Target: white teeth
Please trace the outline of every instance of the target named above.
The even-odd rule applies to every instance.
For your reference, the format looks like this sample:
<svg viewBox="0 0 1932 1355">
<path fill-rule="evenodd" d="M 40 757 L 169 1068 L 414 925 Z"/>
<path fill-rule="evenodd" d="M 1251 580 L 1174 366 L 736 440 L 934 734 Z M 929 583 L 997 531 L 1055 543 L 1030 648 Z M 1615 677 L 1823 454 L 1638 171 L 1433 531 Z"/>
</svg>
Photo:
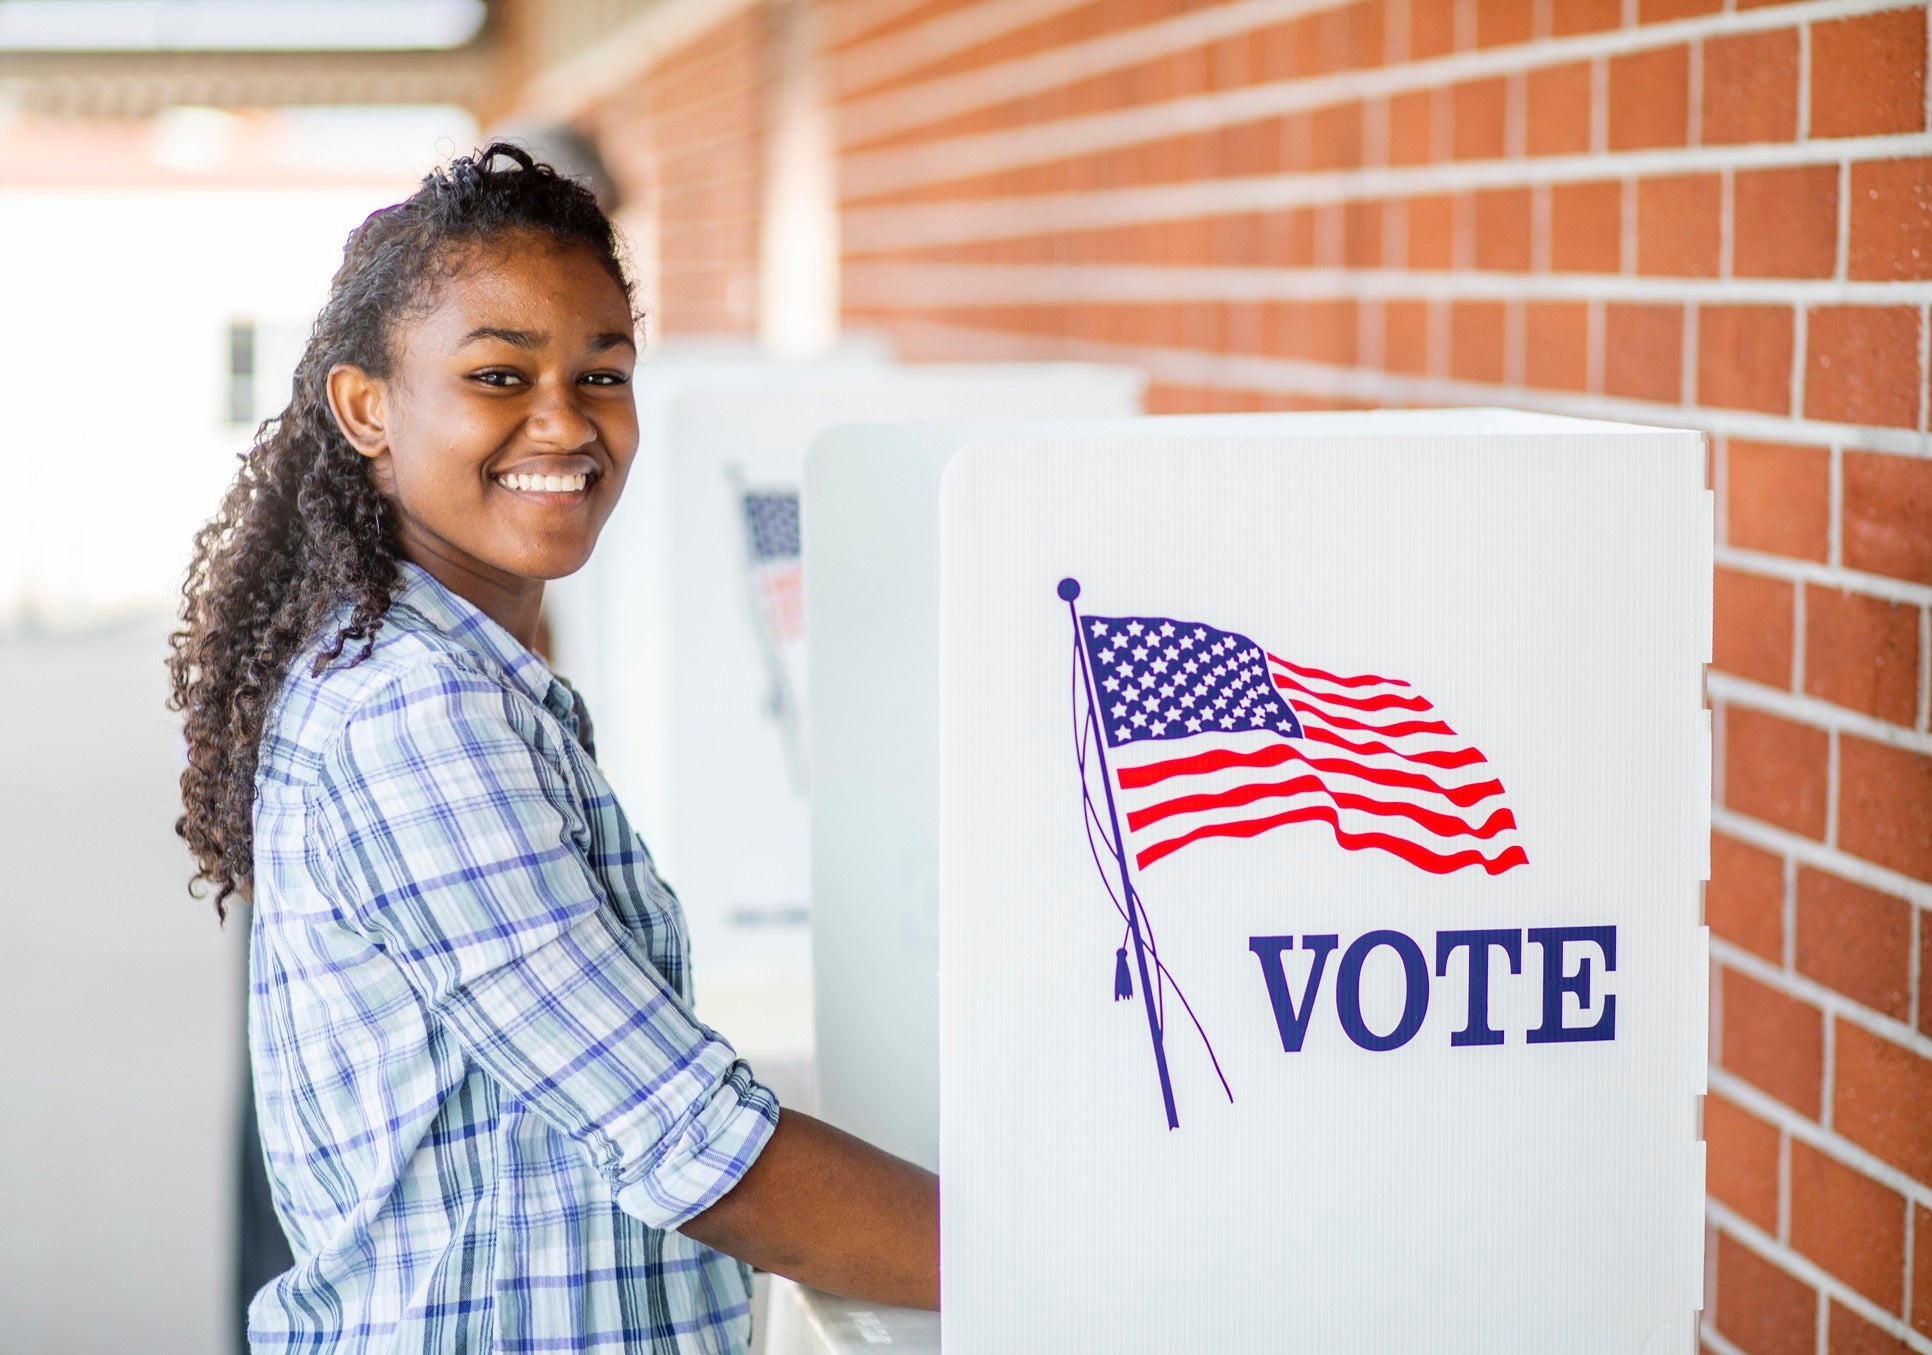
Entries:
<svg viewBox="0 0 1932 1355">
<path fill-rule="evenodd" d="M 588 474 L 564 475 L 544 475 L 519 473 L 498 476 L 499 482 L 512 489 L 525 491 L 561 493 L 582 491 L 588 486 Z"/>
</svg>

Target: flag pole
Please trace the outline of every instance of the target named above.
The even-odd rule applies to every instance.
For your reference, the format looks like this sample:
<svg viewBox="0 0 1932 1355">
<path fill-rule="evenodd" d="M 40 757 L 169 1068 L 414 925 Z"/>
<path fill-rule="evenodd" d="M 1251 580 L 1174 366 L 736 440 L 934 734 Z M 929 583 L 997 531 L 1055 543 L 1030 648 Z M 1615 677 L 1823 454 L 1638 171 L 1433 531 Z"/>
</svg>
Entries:
<svg viewBox="0 0 1932 1355">
<path fill-rule="evenodd" d="M 1075 602 L 1081 592 L 1078 581 L 1068 577 L 1059 583 L 1057 593 L 1068 604 L 1089 705 L 1089 721 L 1094 735 L 1113 836 L 1117 862 L 1120 868 L 1123 895 L 1140 978 L 1140 983 L 1169 1129 L 1179 1127 L 1161 1027 L 1157 1018 L 1140 923 L 1137 897 L 1128 872 L 1125 840 L 1120 830 L 1105 749 L 1107 740 L 1099 719 L 1091 659 Z"/>
</svg>

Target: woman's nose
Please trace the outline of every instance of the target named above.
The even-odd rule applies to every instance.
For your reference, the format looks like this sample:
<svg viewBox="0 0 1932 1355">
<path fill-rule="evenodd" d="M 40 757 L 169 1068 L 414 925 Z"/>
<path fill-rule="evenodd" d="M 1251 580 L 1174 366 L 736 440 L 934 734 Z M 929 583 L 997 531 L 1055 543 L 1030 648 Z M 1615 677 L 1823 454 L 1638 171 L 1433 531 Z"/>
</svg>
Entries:
<svg viewBox="0 0 1932 1355">
<path fill-rule="evenodd" d="M 574 383 L 539 383 L 537 398 L 526 423 L 528 433 L 535 440 L 563 450 L 573 450 L 595 440 L 598 435 L 596 426 L 583 410 Z"/>
</svg>

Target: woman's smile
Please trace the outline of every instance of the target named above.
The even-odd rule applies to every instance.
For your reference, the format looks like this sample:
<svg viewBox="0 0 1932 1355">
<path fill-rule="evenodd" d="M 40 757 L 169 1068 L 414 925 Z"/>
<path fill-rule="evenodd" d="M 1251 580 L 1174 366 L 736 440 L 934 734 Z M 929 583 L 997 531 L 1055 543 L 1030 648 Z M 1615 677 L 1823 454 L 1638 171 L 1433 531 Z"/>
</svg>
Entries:
<svg viewBox="0 0 1932 1355">
<path fill-rule="evenodd" d="M 552 503 L 583 502 L 588 486 L 594 477 L 594 472 L 546 472 L 537 471 L 498 474 L 491 477 L 502 487 L 540 502 Z"/>
</svg>

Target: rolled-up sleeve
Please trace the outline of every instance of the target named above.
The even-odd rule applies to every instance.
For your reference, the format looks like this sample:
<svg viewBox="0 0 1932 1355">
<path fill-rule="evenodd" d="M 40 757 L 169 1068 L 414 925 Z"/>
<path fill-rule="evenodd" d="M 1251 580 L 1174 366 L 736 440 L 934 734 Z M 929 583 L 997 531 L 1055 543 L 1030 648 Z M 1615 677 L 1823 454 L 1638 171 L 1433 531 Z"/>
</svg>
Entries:
<svg viewBox="0 0 1932 1355">
<path fill-rule="evenodd" d="M 393 959 L 431 1017 L 516 1098 L 581 1146 L 610 1184 L 620 1208 L 655 1227 L 673 1228 L 712 1205 L 741 1179 L 776 1127 L 777 1103 L 725 1041 L 699 1021 L 609 906 L 588 858 L 590 831 L 564 770 L 558 740 L 568 737 L 535 704 L 456 664 L 426 663 L 389 680 L 362 700 L 328 750 L 306 798 L 317 875 L 334 881 L 344 920 Z"/>
</svg>

